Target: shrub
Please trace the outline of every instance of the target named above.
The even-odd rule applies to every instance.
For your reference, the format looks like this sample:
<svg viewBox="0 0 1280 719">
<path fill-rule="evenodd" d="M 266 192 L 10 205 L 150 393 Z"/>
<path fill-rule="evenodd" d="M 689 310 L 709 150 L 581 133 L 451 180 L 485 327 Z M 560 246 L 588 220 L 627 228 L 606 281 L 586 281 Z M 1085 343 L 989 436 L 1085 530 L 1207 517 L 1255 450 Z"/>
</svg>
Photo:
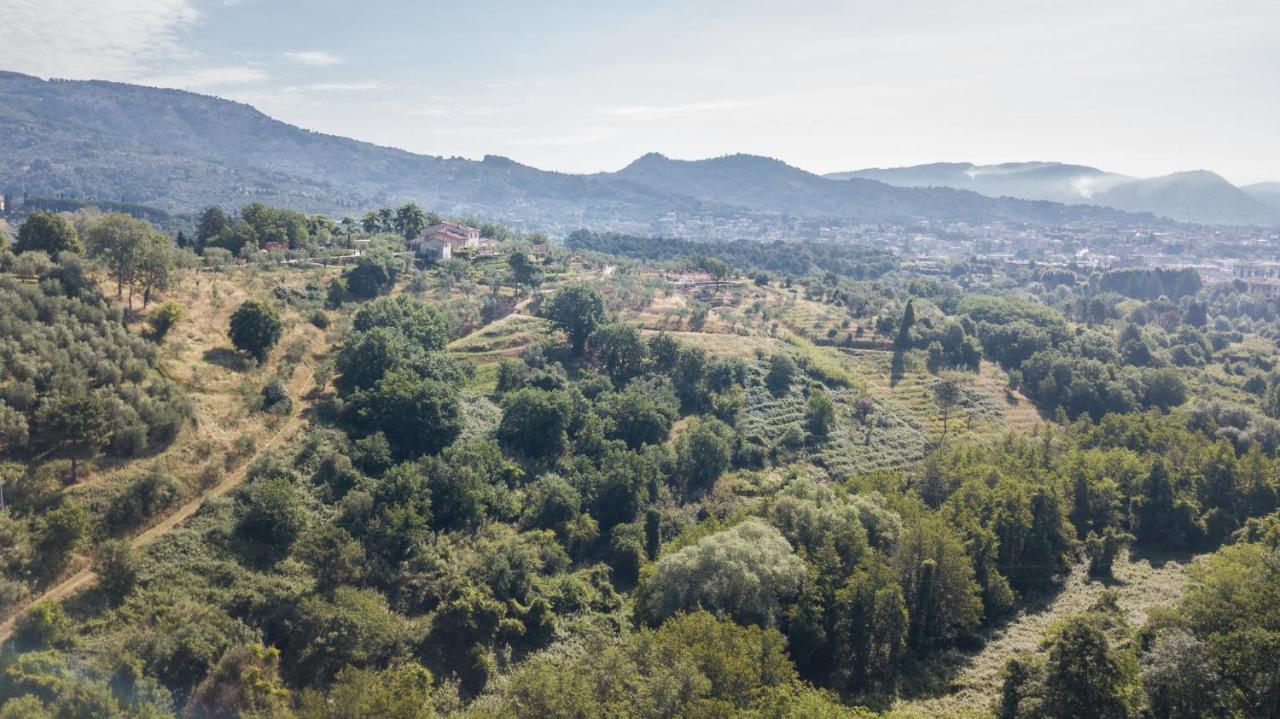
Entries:
<svg viewBox="0 0 1280 719">
<path fill-rule="evenodd" d="M 283 333 L 283 324 L 279 315 L 273 307 L 261 301 L 249 300 L 244 303 L 231 315 L 230 322 L 229 336 L 237 350 L 246 352 L 260 362 L 265 360 L 269 352 L 279 341 Z"/>
<path fill-rule="evenodd" d="M 263 388 L 261 392 L 263 410 L 277 414 L 288 414 L 292 411 L 293 401 L 284 383 L 277 377 L 269 381 Z"/>
<path fill-rule="evenodd" d="M 120 602 L 132 592 L 138 577 L 137 561 L 131 545 L 127 541 L 113 540 L 102 543 L 95 554 L 93 567 L 98 579 L 98 585 L 105 595 L 115 602 Z"/>
<path fill-rule="evenodd" d="M 151 328 L 151 338 L 158 343 L 163 342 L 170 330 L 186 315 L 183 307 L 174 301 L 170 300 L 155 308 L 148 317 L 148 322 Z"/>
<path fill-rule="evenodd" d="M 19 645 L 31 648 L 49 648 L 60 649 L 69 647 L 74 639 L 71 621 L 64 611 L 60 603 L 52 600 L 44 600 L 27 609 L 18 619 L 15 625 L 14 638 Z"/>
</svg>

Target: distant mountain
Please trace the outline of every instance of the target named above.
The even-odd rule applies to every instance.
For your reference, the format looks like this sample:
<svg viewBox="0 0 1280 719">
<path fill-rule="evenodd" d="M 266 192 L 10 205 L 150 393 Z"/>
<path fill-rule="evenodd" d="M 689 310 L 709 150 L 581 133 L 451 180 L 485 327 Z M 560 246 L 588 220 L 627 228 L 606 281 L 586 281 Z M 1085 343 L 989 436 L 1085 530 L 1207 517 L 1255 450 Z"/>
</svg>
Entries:
<svg viewBox="0 0 1280 719">
<path fill-rule="evenodd" d="M 482 212 L 522 217 L 536 224 L 553 219 L 575 226 L 589 225 L 615 214 L 615 208 L 646 208 L 660 205 L 679 210 L 697 209 L 699 203 L 658 190 L 533 169 L 496 156 L 477 161 L 426 156 L 301 129 L 272 119 L 247 105 L 192 93 L 107 82 L 49 81 L 13 73 L 0 73 L 0 191 L 120 200 L 172 210 L 194 210 L 210 204 L 234 207 L 253 201 L 317 212 L 345 213 L 415 198 L 428 207 L 455 214 Z"/>
<path fill-rule="evenodd" d="M 903 168 L 871 169 L 825 175 L 833 179 L 864 178 L 902 187 L 945 187 L 968 190 L 993 197 L 1009 197 L 1070 203 L 1088 202 L 1096 193 L 1131 179 L 1091 167 L 1048 162 L 1022 162 L 993 165 L 975 165 L 971 163 L 937 163 Z"/>
<path fill-rule="evenodd" d="M 1147 212 L 1188 222 L 1212 224 L 1227 224 L 1262 225 L 1280 222 L 1280 213 L 1214 173 L 1202 170 L 1178 173 L 1156 178 L 1137 180 L 1119 185 L 1097 195 L 1093 200 L 1100 204 L 1134 212 Z"/>
<path fill-rule="evenodd" d="M 864 178 L 902 187 L 946 187 L 968 190 L 989 196 L 1045 200 L 1074 204 L 1092 204 L 1133 212 L 1147 212 L 1179 221 L 1210 224 L 1265 225 L 1280 224 L 1274 189 L 1267 190 L 1268 183 L 1252 187 L 1258 189 L 1237 188 L 1218 175 L 1204 171 L 1178 173 L 1160 178 L 1141 179 L 1108 172 L 1092 167 L 1049 162 L 1022 162 L 993 165 L 976 165 L 969 163 L 939 163 L 888 169 L 875 168 L 824 175 L 830 179 Z"/>
<path fill-rule="evenodd" d="M 865 221 L 904 219 L 922 219 L 980 222 L 995 219 L 1019 222 L 1056 222 L 1070 217 L 1117 221 L 1121 216 L 1090 208 L 1066 208 L 1059 204 L 994 200 L 974 193 L 944 188 L 903 188 L 861 178 L 833 181 L 763 156 L 737 155 L 694 161 L 675 160 L 651 152 L 611 176 L 652 188 L 659 188 L 698 199 L 786 214 L 835 217 Z"/>
<path fill-rule="evenodd" d="M 213 204 L 231 208 L 253 201 L 339 215 L 410 200 L 452 215 L 476 214 L 513 224 L 553 230 L 581 227 L 643 231 L 668 213 L 733 216 L 778 215 L 817 220 L 888 222 L 917 220 L 1034 223 L 1093 221 L 1134 224 L 1151 221 L 1114 210 L 989 197 L 964 190 L 903 188 L 868 179 L 831 180 L 770 159 L 743 155 L 685 162 L 648 154 L 619 172 L 582 175 L 547 172 L 492 155 L 480 161 L 423 155 L 305 130 L 273 119 L 247 105 L 188 92 L 97 81 L 46 81 L 21 74 L 0 72 L 0 192 L 130 202 L 182 213 Z"/>
<path fill-rule="evenodd" d="M 1242 187 L 1241 189 L 1257 200 L 1274 208 L 1280 209 L 1280 182 L 1264 182 Z"/>
</svg>

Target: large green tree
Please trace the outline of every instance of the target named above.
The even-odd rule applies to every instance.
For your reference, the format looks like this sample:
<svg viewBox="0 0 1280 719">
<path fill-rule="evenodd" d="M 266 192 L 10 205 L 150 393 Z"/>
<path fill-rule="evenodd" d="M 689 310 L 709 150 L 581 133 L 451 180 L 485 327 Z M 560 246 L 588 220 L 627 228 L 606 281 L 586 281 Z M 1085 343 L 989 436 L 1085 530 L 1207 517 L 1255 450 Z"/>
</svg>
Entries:
<svg viewBox="0 0 1280 719">
<path fill-rule="evenodd" d="M 554 457 L 562 453 L 566 446 L 572 403 L 565 392 L 527 387 L 513 393 L 507 397 L 501 422 L 498 429 L 498 436 L 506 445 L 532 457 Z"/>
<path fill-rule="evenodd" d="M 42 251 L 54 257 L 63 252 L 81 253 L 84 249 L 73 224 L 63 215 L 42 210 L 35 210 L 19 228 L 15 250 L 19 253 L 33 251 Z"/>
<path fill-rule="evenodd" d="M 229 336 L 237 350 L 246 352 L 259 361 L 265 360 L 270 351 L 279 341 L 283 333 L 283 323 L 277 311 L 267 303 L 257 300 L 247 300 L 232 314 L 230 321 Z"/>
<path fill-rule="evenodd" d="M 96 456 L 110 440 L 110 425 L 111 407 L 108 399 L 99 392 L 78 392 L 66 395 L 56 395 L 43 401 L 37 413 L 36 426 L 42 441 L 49 442 L 71 460 L 71 483 L 78 483 L 78 462 Z"/>
<path fill-rule="evenodd" d="M 611 323 L 599 327 L 591 335 L 588 341 L 588 351 L 602 366 L 616 385 L 620 386 L 641 373 L 645 367 L 647 351 L 639 332 L 633 325 L 622 323 Z"/>
<path fill-rule="evenodd" d="M 394 225 L 396 231 L 406 239 L 415 238 L 427 225 L 427 218 L 421 207 L 416 202 L 410 202 L 403 205 L 396 210 Z"/>
<path fill-rule="evenodd" d="M 593 285 L 585 283 L 576 283 L 565 286 L 549 298 L 542 308 L 543 315 L 568 335 L 575 354 L 581 353 L 588 339 L 598 326 L 605 320 L 606 314 L 605 300 L 599 289 Z"/>
<path fill-rule="evenodd" d="M 400 456 L 411 457 L 437 453 L 452 442 L 460 432 L 463 424 L 456 385 L 424 378 L 409 368 L 391 370 L 370 388 L 356 391 L 346 402 L 344 412 L 356 426 L 370 433 L 382 432 Z"/>
<path fill-rule="evenodd" d="M 355 314 L 352 326 L 359 333 L 380 327 L 396 329 L 410 342 L 428 351 L 442 350 L 447 342 L 449 335 L 448 321 L 440 310 L 434 306 L 405 295 L 377 298 L 362 306 Z"/>
<path fill-rule="evenodd" d="M 143 246 L 153 232 L 149 222 L 121 213 L 111 213 L 91 222 L 85 232 L 90 254 L 102 258 L 116 283 L 116 295 L 121 298 L 124 287 L 133 283 Z"/>
</svg>

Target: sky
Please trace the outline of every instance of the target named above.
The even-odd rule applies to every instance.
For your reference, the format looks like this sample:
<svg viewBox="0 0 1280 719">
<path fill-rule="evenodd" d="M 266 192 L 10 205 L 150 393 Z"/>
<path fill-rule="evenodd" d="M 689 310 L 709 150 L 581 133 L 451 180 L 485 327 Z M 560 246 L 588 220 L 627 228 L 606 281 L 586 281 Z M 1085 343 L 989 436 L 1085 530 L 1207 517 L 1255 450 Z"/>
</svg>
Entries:
<svg viewBox="0 0 1280 719">
<path fill-rule="evenodd" d="M 239 100 L 301 127 L 429 154 L 475 158 L 496 153 L 539 168 L 572 172 L 616 170 L 648 151 L 691 160 L 741 152 L 771 156 L 816 173 L 948 161 L 991 162 L 1049 160 L 1086 164 L 1141 177 L 1208 168 L 1239 184 L 1280 179 L 1280 3 L 1275 0 L 882 0 L 878 1 L 650 0 L 643 2 L 533 0 L 0 0 L 0 68 L 47 77 L 115 80 L 183 89 Z"/>
</svg>

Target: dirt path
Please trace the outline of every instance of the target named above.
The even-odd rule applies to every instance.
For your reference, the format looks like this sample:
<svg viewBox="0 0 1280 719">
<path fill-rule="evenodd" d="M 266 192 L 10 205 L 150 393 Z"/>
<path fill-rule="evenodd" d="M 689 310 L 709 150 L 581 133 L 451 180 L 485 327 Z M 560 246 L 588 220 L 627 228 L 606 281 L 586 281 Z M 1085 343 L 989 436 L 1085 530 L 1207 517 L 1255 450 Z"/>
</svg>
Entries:
<svg viewBox="0 0 1280 719">
<path fill-rule="evenodd" d="M 1004 665 L 1008 658 L 1018 651 L 1036 651 L 1046 630 L 1056 621 L 1087 611 L 1108 588 L 1115 591 L 1130 623 L 1136 627 L 1144 623 L 1151 609 L 1175 603 L 1184 592 L 1189 564 L 1195 560 L 1195 556 L 1181 555 L 1176 557 L 1146 558 L 1124 558 L 1115 564 L 1116 581 L 1110 585 L 1087 581 L 1084 565 L 1076 566 L 1063 589 L 1044 606 L 1024 609 L 1008 623 L 991 633 L 985 646 L 976 655 L 954 655 L 954 678 L 950 681 L 951 692 L 942 696 L 897 702 L 893 708 L 906 717 L 925 717 L 942 719 L 966 717 L 990 712 L 1000 692 Z"/>
<path fill-rule="evenodd" d="M 292 412 L 250 456 L 234 471 L 227 475 L 216 484 L 163 517 L 153 525 L 128 540 L 134 549 L 140 549 L 150 544 L 194 515 L 208 499 L 223 496 L 245 481 L 250 468 L 258 457 L 284 441 L 303 425 L 306 406 L 301 400 L 310 384 L 314 381 L 314 368 L 302 364 L 289 383 L 290 394 L 296 398 Z M 86 566 L 27 601 L 0 624 L 0 645 L 12 636 L 18 618 L 27 607 L 46 600 L 63 600 L 89 585 L 97 577 L 90 566 Z M 310 348 L 314 351 L 317 340 L 313 340 Z"/>
</svg>

